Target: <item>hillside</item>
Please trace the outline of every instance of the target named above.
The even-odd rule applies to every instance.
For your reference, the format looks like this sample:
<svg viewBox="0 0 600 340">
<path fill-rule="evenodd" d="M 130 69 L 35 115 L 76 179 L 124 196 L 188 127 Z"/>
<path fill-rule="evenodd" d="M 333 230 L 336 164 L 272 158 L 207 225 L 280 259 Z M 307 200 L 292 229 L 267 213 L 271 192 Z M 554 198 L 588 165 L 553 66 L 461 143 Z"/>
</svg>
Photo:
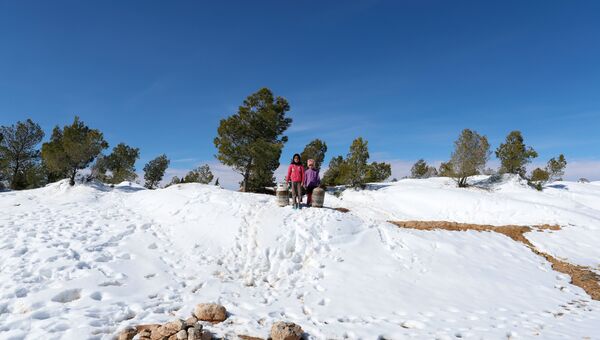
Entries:
<svg viewBox="0 0 600 340">
<path fill-rule="evenodd" d="M 549 262 L 508 237 L 494 232 L 423 231 L 399 228 L 387 221 L 444 221 L 495 225 L 559 225 L 561 229 L 530 232 L 524 236 L 539 250 L 573 264 L 586 266 L 600 274 L 600 185 L 596 183 L 555 182 L 539 193 L 512 176 L 495 181 L 479 176 L 468 189 L 457 189 L 449 179 L 435 178 L 373 185 L 363 191 L 346 190 L 338 197 L 328 194 L 325 200 L 327 208 L 295 210 L 277 207 L 273 196 L 239 193 L 201 184 L 185 184 L 152 191 L 125 183 L 114 188 L 98 184 L 69 186 L 65 180 L 34 191 L 0 192 L 0 339 L 60 338 L 65 339 L 110 339 L 125 326 L 186 317 L 197 303 L 214 301 L 226 306 L 231 315 L 226 322 L 207 327 L 217 335 L 233 339 L 237 333 L 265 337 L 273 321 L 286 320 L 300 324 L 311 339 L 374 338 L 502 338 L 511 337 L 552 339 L 600 337 L 600 304 L 579 287 L 570 284 L 570 277 L 552 269 Z M 348 213 L 337 211 L 333 207 L 347 207 Z"/>
</svg>

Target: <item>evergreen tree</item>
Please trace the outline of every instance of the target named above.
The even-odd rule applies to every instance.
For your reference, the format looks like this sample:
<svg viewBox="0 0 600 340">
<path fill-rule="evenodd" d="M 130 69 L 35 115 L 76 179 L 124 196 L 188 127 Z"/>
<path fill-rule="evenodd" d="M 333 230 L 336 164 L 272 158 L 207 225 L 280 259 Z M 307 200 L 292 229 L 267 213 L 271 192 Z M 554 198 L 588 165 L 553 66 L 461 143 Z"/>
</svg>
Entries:
<svg viewBox="0 0 600 340">
<path fill-rule="evenodd" d="M 208 164 L 205 164 L 191 171 L 186 175 L 184 179 L 186 183 L 197 183 L 208 184 L 212 181 L 214 177 L 212 173 Z"/>
<path fill-rule="evenodd" d="M 177 176 L 173 176 L 171 180 L 165 187 L 167 187 L 181 183 L 181 179 Z"/>
<path fill-rule="evenodd" d="M 4 187 L 4 182 L 6 177 L 7 167 L 7 160 L 3 157 L 0 156 L 0 190 L 5 188 Z M 3 137 L 4 139 L 0 129 L 0 145 L 2 145 Z M 0 149 L 0 153 L 2 152 Z"/>
<path fill-rule="evenodd" d="M 74 185 L 76 175 L 78 170 L 86 168 L 100 153 L 104 149 L 108 148 L 108 143 L 103 139 L 103 135 L 99 130 L 91 129 L 82 122 L 79 117 L 75 117 L 74 121 L 70 126 L 66 126 L 61 130 L 58 126 L 54 128 L 50 141 L 42 145 L 42 157 L 44 162 L 49 170 L 62 178 L 67 177 L 70 179 L 70 185 Z"/>
<path fill-rule="evenodd" d="M 320 169 L 325 157 L 327 150 L 327 144 L 319 139 L 315 139 L 306 145 L 304 149 L 301 154 L 302 161 L 305 168 L 308 168 L 307 163 L 308 159 L 315 159 L 315 169 Z"/>
<path fill-rule="evenodd" d="M 33 122 L 30 118 L 23 122 L 19 121 L 14 125 L 0 127 L 0 135 L 2 135 L 0 142 L 0 158 L 3 162 L 4 174 L 10 184 L 11 189 L 25 189 L 28 185 L 26 175 L 28 168 L 35 166 L 39 160 L 40 152 L 35 148 L 41 141 L 44 136 L 44 133 L 38 124 Z"/>
<path fill-rule="evenodd" d="M 137 175 L 135 172 L 135 163 L 138 158 L 139 160 L 139 148 L 134 148 L 122 143 L 121 143 L 114 147 L 110 155 L 106 157 L 106 163 L 107 170 L 111 172 L 111 175 L 108 179 L 108 183 L 115 184 L 125 181 L 132 181 L 136 179 Z"/>
<path fill-rule="evenodd" d="M 425 175 L 425 178 L 436 177 L 438 176 L 438 172 L 437 169 L 433 166 L 428 166 L 427 169 L 427 171 Z"/>
<path fill-rule="evenodd" d="M 164 176 L 166 170 L 170 162 L 166 155 L 163 154 L 150 161 L 143 167 L 145 183 L 144 186 L 149 189 L 152 189 L 156 188 Z"/>
<path fill-rule="evenodd" d="M 427 164 L 423 159 L 420 159 L 412 166 L 411 171 L 411 178 L 418 178 L 416 179 L 422 178 L 426 178 L 429 168 Z"/>
<path fill-rule="evenodd" d="M 465 187 L 467 184 L 467 178 L 471 176 L 479 174 L 483 172 L 490 155 L 489 144 L 486 137 L 480 135 L 476 132 L 469 129 L 464 129 L 455 144 L 454 150 L 451 156 L 452 172 L 452 176 L 457 182 L 459 187 Z"/>
<path fill-rule="evenodd" d="M 534 186 L 537 190 L 542 190 L 543 186 L 550 178 L 550 174 L 545 170 L 538 168 L 537 168 L 533 170 L 532 175 L 530 179 L 530 181 Z"/>
<path fill-rule="evenodd" d="M 383 162 L 380 163 L 374 162 L 367 167 L 367 171 L 365 179 L 365 183 L 380 182 L 384 181 L 391 176 L 391 165 Z"/>
<path fill-rule="evenodd" d="M 256 191 L 274 184 L 274 172 L 279 166 L 279 160 L 283 146 L 287 141 L 287 136 L 282 136 L 293 121 L 285 115 L 290 108 L 288 102 L 282 97 L 275 97 L 269 89 L 264 88 L 246 98 L 236 114 L 221 120 L 218 129 L 218 136 L 213 141 L 218 151 L 217 158 L 224 164 L 232 167 L 235 171 L 240 173 L 243 177 L 241 184 L 241 191 Z"/>
<path fill-rule="evenodd" d="M 548 161 L 546 168 L 547 173 L 548 172 L 549 176 L 549 180 L 556 181 L 561 181 L 567 164 L 567 162 L 563 154 L 560 154 L 558 159 L 552 158 Z"/>
<path fill-rule="evenodd" d="M 327 170 L 324 174 L 322 180 L 322 184 L 329 186 L 341 185 L 344 181 L 343 176 L 345 166 L 345 162 L 342 156 L 338 156 L 331 159 Z"/>
<path fill-rule="evenodd" d="M 438 175 L 442 177 L 453 177 L 454 175 L 452 164 L 449 160 L 448 162 L 443 162 L 441 163 L 439 168 Z"/>
<path fill-rule="evenodd" d="M 538 156 L 537 152 L 532 148 L 524 144 L 522 135 L 520 131 L 513 131 L 506 137 L 506 141 L 498 147 L 495 153 L 497 158 L 499 158 L 501 162 L 500 172 L 503 173 L 517 174 L 523 177 L 525 176 L 526 170 L 525 165 Z"/>
<path fill-rule="evenodd" d="M 367 164 L 369 157 L 368 146 L 368 142 L 359 137 L 352 142 L 350 149 L 345 162 L 348 167 L 348 171 L 347 184 L 353 187 L 359 187 L 364 184 L 368 165 Z"/>
</svg>

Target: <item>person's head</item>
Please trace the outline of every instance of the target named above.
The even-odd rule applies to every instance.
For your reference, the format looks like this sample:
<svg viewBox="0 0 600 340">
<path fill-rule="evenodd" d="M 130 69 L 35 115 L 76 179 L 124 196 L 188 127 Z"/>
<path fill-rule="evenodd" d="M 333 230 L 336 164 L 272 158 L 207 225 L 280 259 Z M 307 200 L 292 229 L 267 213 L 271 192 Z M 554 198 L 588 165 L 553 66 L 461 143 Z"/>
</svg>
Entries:
<svg viewBox="0 0 600 340">
<path fill-rule="evenodd" d="M 293 158 L 292 159 L 292 164 L 301 164 L 301 159 L 299 154 L 294 154 Z"/>
<path fill-rule="evenodd" d="M 314 169 L 315 165 L 315 163 L 314 159 L 309 159 L 308 158 L 307 163 L 308 168 Z"/>
</svg>

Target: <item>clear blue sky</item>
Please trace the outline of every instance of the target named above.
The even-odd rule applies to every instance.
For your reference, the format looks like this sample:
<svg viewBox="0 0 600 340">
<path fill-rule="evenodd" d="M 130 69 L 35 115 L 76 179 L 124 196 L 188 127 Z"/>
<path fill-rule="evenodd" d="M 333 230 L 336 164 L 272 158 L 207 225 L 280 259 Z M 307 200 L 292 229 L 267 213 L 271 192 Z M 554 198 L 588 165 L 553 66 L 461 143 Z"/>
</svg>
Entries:
<svg viewBox="0 0 600 340">
<path fill-rule="evenodd" d="M 137 168 L 158 154 L 167 152 L 173 168 L 188 169 L 203 162 L 215 162 L 213 141 L 220 118 L 233 114 L 246 96 L 266 85 L 291 103 L 290 116 L 294 119 L 282 163 L 314 137 L 324 139 L 330 147 L 329 156 L 346 153 L 351 140 L 359 135 L 368 138 L 372 159 L 411 163 L 420 157 L 433 162 L 447 159 L 460 129 L 471 128 L 488 136 L 494 149 L 511 129 L 522 130 L 527 142 L 539 151 L 541 163 L 562 152 L 588 176 L 600 180 L 600 1 L 208 1 L 1 1 L 0 6 L 0 125 L 31 118 L 41 124 L 49 136 L 52 126 L 68 124 L 76 113 L 90 126 L 101 129 L 112 147 L 121 141 L 141 148 L 142 156 Z"/>
</svg>

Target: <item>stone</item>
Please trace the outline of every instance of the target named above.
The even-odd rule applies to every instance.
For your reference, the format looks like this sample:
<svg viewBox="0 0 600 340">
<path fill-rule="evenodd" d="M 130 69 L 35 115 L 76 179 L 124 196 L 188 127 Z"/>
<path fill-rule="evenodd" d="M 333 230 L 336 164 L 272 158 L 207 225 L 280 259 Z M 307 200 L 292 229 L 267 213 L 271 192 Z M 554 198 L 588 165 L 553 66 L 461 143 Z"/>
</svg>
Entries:
<svg viewBox="0 0 600 340">
<path fill-rule="evenodd" d="M 188 335 L 186 330 L 182 329 L 176 335 L 176 339 L 179 340 L 186 340 L 188 339 Z"/>
<path fill-rule="evenodd" d="M 291 322 L 277 322 L 272 325 L 271 331 L 271 336 L 272 340 L 300 340 L 302 337 L 303 331 L 301 327 Z"/>
<path fill-rule="evenodd" d="M 187 332 L 188 336 L 187 340 L 202 340 L 203 338 L 203 333 L 201 328 L 197 328 L 193 327 L 194 328 L 189 328 Z"/>
<path fill-rule="evenodd" d="M 129 327 L 120 332 L 120 333 L 118 337 L 118 340 L 132 340 L 134 336 L 138 333 L 135 328 L 131 327 Z"/>
<path fill-rule="evenodd" d="M 184 323 L 184 326 L 187 330 L 187 328 L 194 327 L 198 321 L 198 319 L 194 316 L 190 316 L 192 317 L 187 318 Z"/>
<path fill-rule="evenodd" d="M 212 340 L 213 338 L 212 333 L 206 330 L 203 330 L 201 334 L 201 336 L 200 340 Z"/>
<path fill-rule="evenodd" d="M 182 320 L 174 320 L 176 321 L 169 322 L 163 325 L 159 328 L 159 331 L 163 336 L 168 337 L 175 334 L 184 328 L 184 321 Z"/>
<path fill-rule="evenodd" d="M 194 311 L 194 316 L 203 321 L 216 322 L 220 322 L 224 321 L 227 317 L 227 313 L 225 307 L 221 305 L 212 303 L 203 303 L 197 305 Z"/>
</svg>

